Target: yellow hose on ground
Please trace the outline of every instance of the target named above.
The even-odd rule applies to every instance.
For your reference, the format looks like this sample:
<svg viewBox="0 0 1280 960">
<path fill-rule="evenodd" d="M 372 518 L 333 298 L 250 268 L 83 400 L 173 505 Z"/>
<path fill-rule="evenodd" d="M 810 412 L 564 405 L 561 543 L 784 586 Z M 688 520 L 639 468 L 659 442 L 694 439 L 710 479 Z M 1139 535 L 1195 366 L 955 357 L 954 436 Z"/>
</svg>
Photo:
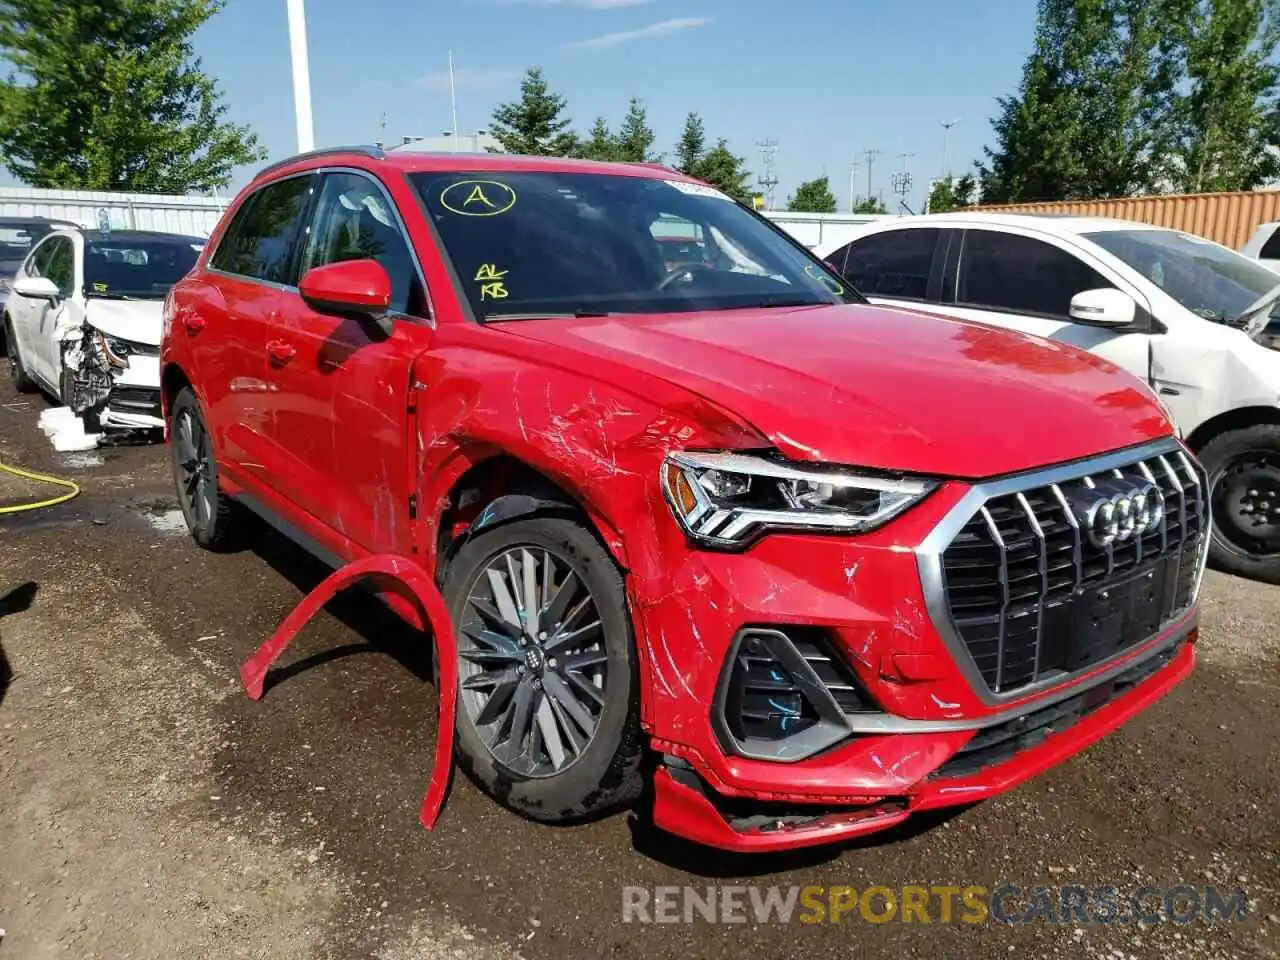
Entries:
<svg viewBox="0 0 1280 960">
<path fill-rule="evenodd" d="M 55 506 L 71 500 L 81 492 L 79 486 L 73 481 L 20 469 L 0 462 L 0 471 L 25 479 L 66 488 L 69 492 L 40 501 L 0 507 L 0 515 L 13 514 Z"/>
</svg>

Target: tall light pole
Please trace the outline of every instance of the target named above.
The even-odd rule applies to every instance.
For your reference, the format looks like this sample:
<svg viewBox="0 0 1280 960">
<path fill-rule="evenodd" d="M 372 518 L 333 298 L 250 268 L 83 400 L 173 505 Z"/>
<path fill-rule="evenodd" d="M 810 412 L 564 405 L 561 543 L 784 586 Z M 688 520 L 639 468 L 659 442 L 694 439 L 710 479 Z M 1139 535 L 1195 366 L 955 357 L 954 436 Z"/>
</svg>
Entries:
<svg viewBox="0 0 1280 960">
<path fill-rule="evenodd" d="M 951 129 L 960 122 L 960 118 L 953 118 L 955 119 L 941 121 L 941 124 L 944 129 L 944 172 L 946 177 L 951 178 L 950 157 L 950 137 Z"/>
<path fill-rule="evenodd" d="M 304 0 L 287 0 L 288 20 L 293 83 L 296 127 L 299 153 L 314 150 L 314 139 L 304 7 Z"/>
<path fill-rule="evenodd" d="M 451 102 L 452 120 L 452 134 L 456 141 L 458 134 L 458 122 L 456 98 L 456 89 L 453 56 L 451 49 L 448 54 L 449 64 L 449 78 Z"/>
</svg>

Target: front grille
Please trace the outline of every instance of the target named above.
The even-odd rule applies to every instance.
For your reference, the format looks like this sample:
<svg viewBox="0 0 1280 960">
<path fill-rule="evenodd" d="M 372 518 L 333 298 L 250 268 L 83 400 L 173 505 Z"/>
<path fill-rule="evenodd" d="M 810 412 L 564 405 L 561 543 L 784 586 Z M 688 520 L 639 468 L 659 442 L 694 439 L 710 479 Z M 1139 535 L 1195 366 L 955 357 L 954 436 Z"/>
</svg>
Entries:
<svg viewBox="0 0 1280 960">
<path fill-rule="evenodd" d="M 1179 448 L 1109 469 L 1039 486 L 1033 476 L 1024 489 L 990 495 L 942 553 L 942 577 L 950 620 L 991 693 L 1007 694 L 1052 677 L 1084 669 L 1146 639 L 1193 602 L 1200 566 L 1200 549 L 1207 529 L 1207 481 L 1201 468 Z M 1071 504 L 1114 481 L 1154 484 L 1161 501 L 1162 518 L 1155 528 L 1122 544 L 1100 548 L 1089 541 Z"/>
</svg>

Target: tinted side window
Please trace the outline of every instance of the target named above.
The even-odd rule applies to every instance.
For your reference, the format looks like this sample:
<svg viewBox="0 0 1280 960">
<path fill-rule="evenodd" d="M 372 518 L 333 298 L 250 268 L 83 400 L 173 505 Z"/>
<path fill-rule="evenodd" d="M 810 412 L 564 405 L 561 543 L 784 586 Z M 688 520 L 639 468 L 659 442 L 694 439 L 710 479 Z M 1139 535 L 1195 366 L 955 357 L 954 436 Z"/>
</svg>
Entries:
<svg viewBox="0 0 1280 960">
<path fill-rule="evenodd" d="M 301 176 L 288 179 L 266 186 L 254 196 L 249 198 L 237 214 L 211 260 L 214 268 L 238 275 L 280 283 L 294 283 L 291 267 L 294 242 L 309 200 L 314 177 Z"/>
<path fill-rule="evenodd" d="M 852 244 L 846 244 L 829 254 L 823 259 L 836 271 L 842 275 L 844 275 L 846 260 Z"/>
<path fill-rule="evenodd" d="M 70 294 L 74 286 L 74 248 L 71 239 L 60 237 L 51 241 L 52 250 L 46 267 L 44 275 L 55 283 L 64 295 Z"/>
<path fill-rule="evenodd" d="M 1276 226 L 1269 237 L 1265 242 L 1259 253 L 1259 257 L 1263 259 L 1271 259 L 1280 260 L 1280 226 Z"/>
<path fill-rule="evenodd" d="M 956 300 L 959 305 L 1068 318 L 1070 301 L 1074 295 L 1085 290 L 1113 287 L 1099 273 L 1072 254 L 1040 240 L 992 231 L 970 230 L 966 234 L 960 262 Z"/>
<path fill-rule="evenodd" d="M 390 203 L 375 183 L 361 175 L 335 172 L 324 177 L 311 227 L 307 234 L 299 275 L 314 267 L 357 259 L 374 259 L 382 265 L 391 279 L 392 293 L 390 310 L 424 316 L 426 312 L 425 293 L 408 244 L 402 232 Z"/>
<path fill-rule="evenodd" d="M 923 300 L 927 297 L 928 284 L 940 231 L 935 228 L 891 230 L 854 241 L 850 244 L 842 275 L 861 293 L 868 296 Z"/>
</svg>

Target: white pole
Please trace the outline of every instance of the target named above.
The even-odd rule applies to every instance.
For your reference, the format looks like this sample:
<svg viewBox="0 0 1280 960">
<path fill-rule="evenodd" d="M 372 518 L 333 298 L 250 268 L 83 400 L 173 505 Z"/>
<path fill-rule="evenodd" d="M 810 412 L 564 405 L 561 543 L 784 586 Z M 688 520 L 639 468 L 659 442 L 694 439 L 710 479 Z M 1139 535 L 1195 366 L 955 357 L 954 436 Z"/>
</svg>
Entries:
<svg viewBox="0 0 1280 960">
<path fill-rule="evenodd" d="M 456 144 L 458 133 L 458 124 L 453 56 L 451 49 L 449 52 L 449 71 L 451 102 L 452 118 L 453 136 Z"/>
<path fill-rule="evenodd" d="M 857 167 L 856 163 L 851 163 L 850 167 L 849 186 L 849 212 L 853 213 L 855 204 L 854 194 L 855 188 L 855 179 Z"/>
<path fill-rule="evenodd" d="M 300 153 L 314 150 L 314 140 L 304 6 L 304 0 L 287 0 L 288 17 L 298 149 Z"/>
<path fill-rule="evenodd" d="M 950 166 L 950 137 L 952 128 L 959 122 L 961 118 L 955 118 L 948 121 L 941 121 L 944 128 L 944 172 L 946 177 L 950 178 L 952 174 Z"/>
</svg>

